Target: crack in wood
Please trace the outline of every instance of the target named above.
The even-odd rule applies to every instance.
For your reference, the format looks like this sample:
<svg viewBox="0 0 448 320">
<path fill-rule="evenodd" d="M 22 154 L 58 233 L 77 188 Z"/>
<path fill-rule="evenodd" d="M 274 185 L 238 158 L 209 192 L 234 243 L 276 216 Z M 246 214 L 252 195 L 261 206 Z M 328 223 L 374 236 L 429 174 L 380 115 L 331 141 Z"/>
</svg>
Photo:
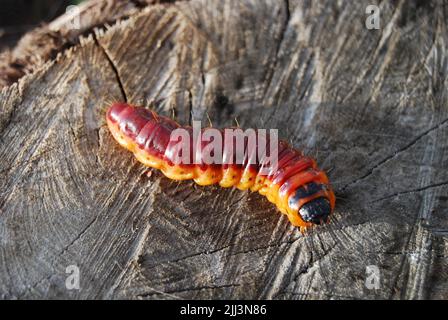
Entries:
<svg viewBox="0 0 448 320">
<path fill-rule="evenodd" d="M 374 200 L 370 202 L 367 203 L 370 204 L 378 202 L 392 198 L 398 196 L 411 193 L 416 193 L 424 191 L 429 189 L 436 188 L 443 186 L 448 185 L 448 181 L 443 181 L 443 182 L 431 184 L 426 186 L 414 189 L 397 192 Z"/>
<path fill-rule="evenodd" d="M 393 159 L 413 146 L 417 143 L 423 138 L 432 133 L 432 132 L 441 128 L 448 122 L 448 118 L 434 126 L 420 134 L 413 139 L 407 144 L 403 147 L 399 149 L 392 154 L 380 161 L 370 169 L 369 169 L 367 173 L 347 184 L 338 191 L 343 192 L 350 186 L 364 180 L 374 173 L 374 171 L 389 161 Z"/>
<path fill-rule="evenodd" d="M 182 289 L 183 290 L 164 291 L 163 294 L 174 294 L 188 292 L 192 291 L 211 290 L 215 290 L 219 289 L 228 288 L 238 287 L 241 285 L 237 283 L 234 284 L 228 284 L 211 286 L 203 285 L 205 286 L 194 287 Z M 159 294 L 161 294 L 162 290 L 158 292 L 154 290 L 156 292 L 142 293 L 137 295 L 137 297 L 141 298 L 150 297 Z"/>
<path fill-rule="evenodd" d="M 98 216 L 97 216 L 77 235 L 74 239 L 57 254 L 58 257 L 61 256 L 73 245 L 82 237 L 98 218 Z M 26 294 L 32 290 L 33 290 L 38 286 L 46 281 L 48 281 L 55 275 L 54 273 L 46 276 L 42 278 L 34 284 L 29 287 L 24 291 L 18 295 L 19 298 L 23 298 Z"/>
<path fill-rule="evenodd" d="M 446 114 L 443 89 L 446 71 L 445 33 L 440 19 L 437 32 L 419 32 L 411 22 L 405 28 L 416 41 L 410 46 L 402 36 L 402 28 L 389 18 L 397 13 L 397 5 L 382 1 L 381 10 L 394 33 L 381 36 L 380 31 L 366 31 L 363 24 L 345 24 L 344 20 L 365 21 L 364 3 L 323 5 L 312 2 L 238 1 L 213 1 L 209 4 L 194 0 L 172 6 L 159 5 L 136 11 L 127 21 L 95 33 L 75 48 L 64 53 L 47 68 L 28 76 L 15 87 L 2 91 L 2 123 L 7 125 L 1 136 L 3 166 L 0 171 L 6 182 L 7 200 L 1 211 L 0 296 L 16 297 L 19 292 L 26 298 L 179 298 L 169 293 L 183 292 L 181 298 L 356 298 L 446 298 L 446 275 L 439 271 L 446 253 L 444 221 L 434 219 L 434 227 L 422 223 L 422 212 L 432 210 L 433 215 L 442 215 L 448 202 L 437 197 L 448 184 L 444 168 L 446 145 Z M 337 169 L 332 174 L 344 179 L 339 185 L 350 191 L 348 200 L 339 202 L 330 224 L 318 227 L 302 237 L 271 204 L 244 200 L 247 195 L 215 188 L 207 192 L 210 202 L 200 196 L 201 189 L 193 184 L 165 184 L 159 189 L 147 186 L 162 181 L 160 173 L 147 180 L 140 163 L 114 143 L 109 134 L 95 129 L 104 121 L 101 99 L 111 92 L 118 99 L 134 100 L 132 93 L 170 98 L 186 124 L 194 108 L 213 107 L 213 95 L 217 88 L 224 91 L 234 106 L 231 113 L 214 114 L 220 124 L 229 124 L 236 115 L 246 123 L 281 128 L 298 143 L 305 139 L 332 160 Z M 65 292 L 61 269 L 67 260 L 78 261 L 89 270 L 79 292 Z M 304 117 L 314 107 L 296 100 L 320 98 L 337 102 L 348 95 L 351 101 L 361 102 L 339 108 L 319 108 L 306 131 L 301 125 Z M 377 264 L 381 271 L 381 288 L 374 293 L 364 290 L 365 265 Z M 394 172 L 394 190 L 386 183 L 375 185 L 377 193 L 355 192 L 356 187 Z M 383 202 L 371 206 L 374 197 L 388 198 L 424 190 L 424 194 L 394 199 L 392 207 Z M 72 99 L 87 100 L 93 115 L 79 117 L 79 104 Z M 355 134 L 355 130 L 366 132 L 373 128 L 386 135 L 382 138 Z M 374 108 L 366 108 L 362 104 L 367 98 L 380 99 Z M 56 134 L 61 151 L 48 153 Z M 379 152 L 369 154 L 359 152 L 366 145 Z M 430 18 L 441 18 L 440 9 L 437 14 L 420 12 Z M 87 119 L 89 139 L 85 139 L 78 130 L 86 130 Z M 369 115 L 361 121 L 347 121 L 362 114 Z M 79 216 L 71 215 L 71 207 L 81 208 Z M 69 121 L 67 126 L 60 114 L 52 110 L 61 110 Z M 411 209 L 393 211 L 397 204 Z M 94 214 L 99 215 L 97 223 L 91 221 Z M 417 176 L 412 171 L 414 166 L 419 168 Z M 60 209 L 59 203 L 72 204 Z M 181 87 L 182 100 L 176 96 Z M 83 77 L 88 83 L 79 86 Z M 76 220 L 76 229 L 69 225 Z"/>
<path fill-rule="evenodd" d="M 98 47 L 101 49 L 105 56 L 111 68 L 114 73 L 121 93 L 124 100 L 124 102 L 128 102 L 128 97 L 126 93 L 125 87 L 120 76 L 119 72 L 118 67 L 114 62 L 111 56 L 108 52 L 108 51 L 101 43 L 98 39 L 95 33 L 93 33 L 93 38 Z"/>
<path fill-rule="evenodd" d="M 283 3 L 284 3 L 285 11 L 285 17 L 280 33 L 280 37 L 277 44 L 275 51 L 274 57 L 274 61 L 271 68 L 270 68 L 266 83 L 266 86 L 265 93 L 267 93 L 272 81 L 276 66 L 278 62 L 278 57 L 281 47 L 282 43 L 283 43 L 290 19 L 290 13 L 289 0 L 284 0 Z"/>
</svg>

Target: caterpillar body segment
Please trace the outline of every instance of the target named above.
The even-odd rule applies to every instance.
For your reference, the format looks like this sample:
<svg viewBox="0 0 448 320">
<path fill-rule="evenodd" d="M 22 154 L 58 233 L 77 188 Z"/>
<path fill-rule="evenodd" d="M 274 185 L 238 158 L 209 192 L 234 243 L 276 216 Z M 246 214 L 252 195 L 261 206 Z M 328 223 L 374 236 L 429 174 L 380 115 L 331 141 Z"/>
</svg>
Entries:
<svg viewBox="0 0 448 320">
<path fill-rule="evenodd" d="M 226 138 L 222 130 L 220 130 L 223 148 L 221 162 L 208 164 L 204 160 L 200 150 L 206 149 L 209 142 L 201 140 L 201 148 L 196 148 L 193 139 L 193 129 L 187 125 L 183 127 L 170 118 L 159 115 L 152 111 L 142 107 L 133 106 L 125 103 L 115 103 L 109 107 L 106 117 L 108 126 L 114 138 L 120 145 L 133 153 L 138 160 L 146 166 L 161 170 L 166 177 L 175 180 L 194 180 L 198 185 L 205 186 L 218 183 L 222 188 L 235 187 L 241 190 L 250 190 L 264 195 L 270 202 L 274 203 L 281 212 L 285 214 L 293 225 L 299 227 L 303 230 L 316 224 L 327 222 L 335 207 L 335 197 L 326 174 L 318 168 L 316 162 L 290 146 L 284 141 L 279 140 L 277 150 L 277 166 L 267 171 L 259 170 L 267 165 L 262 160 L 258 159 L 253 146 L 247 148 L 244 161 L 240 164 L 228 160 L 235 157 L 234 153 L 229 153 L 226 147 L 236 142 Z M 172 139 L 173 132 L 180 127 L 190 133 L 188 141 L 189 155 L 183 162 L 174 161 L 174 156 L 179 154 L 179 142 Z M 257 140 L 255 146 L 268 148 L 269 135 L 266 140 Z M 200 130 L 202 135 L 207 135 L 208 128 Z M 199 161 L 192 161 L 195 156 Z M 245 142 L 245 146 L 250 145 Z"/>
</svg>

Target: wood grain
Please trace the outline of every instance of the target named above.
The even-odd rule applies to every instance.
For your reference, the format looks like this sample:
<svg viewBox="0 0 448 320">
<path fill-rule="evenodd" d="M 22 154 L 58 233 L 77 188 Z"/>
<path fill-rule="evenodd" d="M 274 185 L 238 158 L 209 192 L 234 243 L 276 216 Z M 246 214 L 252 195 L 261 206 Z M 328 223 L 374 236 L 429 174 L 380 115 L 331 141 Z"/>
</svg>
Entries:
<svg viewBox="0 0 448 320">
<path fill-rule="evenodd" d="M 144 7 L 127 19 L 81 40 L 79 44 L 0 93 L 0 176 L 0 297 L 5 298 L 57 298 L 162 299 L 184 298 L 305 299 L 448 299 L 448 192 L 448 99 L 447 1 L 381 1 L 381 29 L 369 31 L 365 26 L 367 1 L 194 1 Z M 216 127 L 232 126 L 236 117 L 242 127 L 279 128 L 281 136 L 317 159 L 320 166 L 328 170 L 339 200 L 331 223 L 302 236 L 267 200 L 256 194 L 170 181 L 156 171 L 148 178 L 146 169 L 115 143 L 105 126 L 104 112 L 108 102 L 116 100 L 148 105 L 166 115 L 174 114 L 180 123 L 189 123 L 191 116 L 207 125 L 207 113 Z M 70 265 L 78 265 L 81 276 L 81 290 L 66 290 L 66 267 Z M 376 265 L 380 272 L 380 289 L 366 289 L 366 266 Z"/>
<path fill-rule="evenodd" d="M 13 84 L 20 78 L 40 68 L 47 61 L 54 59 L 58 53 L 64 52 L 65 50 L 79 44 L 80 37 L 92 34 L 95 28 L 102 28 L 119 20 L 124 20 L 136 13 L 143 7 L 157 3 L 165 3 L 174 2 L 174 0 L 90 0 L 83 2 L 75 7 L 70 7 L 64 8 L 67 12 L 49 23 L 44 23 L 24 35 L 13 50 L 8 50 L 0 53 L 0 88 Z M 49 10 L 41 7 L 43 6 L 42 0 L 40 4 L 36 3 L 35 8 L 47 11 Z M 24 10 L 17 7 L 18 3 L 15 3 L 15 9 L 13 4 L 9 5 L 19 12 Z M 60 2 L 59 4 L 63 9 L 67 4 Z M 30 3 L 28 2 L 22 5 L 30 8 Z M 6 16 L 11 8 L 5 8 Z"/>
</svg>

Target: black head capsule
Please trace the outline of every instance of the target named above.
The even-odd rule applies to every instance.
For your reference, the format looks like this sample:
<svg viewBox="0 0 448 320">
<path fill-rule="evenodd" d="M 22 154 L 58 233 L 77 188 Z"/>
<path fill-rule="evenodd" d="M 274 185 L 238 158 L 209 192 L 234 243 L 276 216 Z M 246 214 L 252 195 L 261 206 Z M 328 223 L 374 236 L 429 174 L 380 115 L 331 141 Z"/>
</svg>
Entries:
<svg viewBox="0 0 448 320">
<path fill-rule="evenodd" d="M 331 212 L 331 207 L 329 201 L 323 197 L 319 197 L 321 198 L 316 198 L 306 203 L 299 209 L 299 213 L 303 220 L 307 222 L 311 222 L 318 225 L 322 222 L 326 223 Z"/>
<path fill-rule="evenodd" d="M 300 199 L 307 198 L 321 191 L 327 189 L 325 185 L 312 182 L 307 184 L 302 187 L 297 189 L 295 193 L 289 199 L 288 203 L 290 207 L 298 211 L 301 217 L 304 221 L 319 225 L 322 222 L 327 222 L 328 218 L 331 213 L 331 206 L 329 201 L 327 198 L 323 197 L 316 198 L 306 203 L 299 208 L 298 209 L 298 204 Z"/>
</svg>

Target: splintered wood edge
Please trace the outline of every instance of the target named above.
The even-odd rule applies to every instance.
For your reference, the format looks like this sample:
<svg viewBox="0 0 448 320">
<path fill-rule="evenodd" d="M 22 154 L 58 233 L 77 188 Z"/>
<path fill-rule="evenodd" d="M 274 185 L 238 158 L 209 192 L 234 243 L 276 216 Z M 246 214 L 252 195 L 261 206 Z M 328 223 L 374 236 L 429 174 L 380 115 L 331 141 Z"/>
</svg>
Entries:
<svg viewBox="0 0 448 320">
<path fill-rule="evenodd" d="M 37 70 L 43 68 L 45 64 L 49 61 L 55 60 L 60 53 L 65 51 L 80 44 L 82 38 L 89 34 L 95 33 L 98 30 L 105 29 L 123 20 L 128 20 L 145 9 L 156 6 L 167 6 L 175 4 L 175 1 L 167 0 L 147 0 L 137 3 L 133 1 L 99 0 L 90 0 L 77 5 L 77 10 L 69 10 L 44 26 L 36 28 L 24 34 L 15 46 L 0 55 L 0 92 L 6 87 L 10 86 L 28 74 L 32 74 Z M 45 45 L 45 48 L 41 49 L 40 45 L 36 45 L 37 40 L 41 41 L 47 37 L 50 39 L 57 38 L 58 44 L 49 43 Z M 79 28 L 74 29 L 71 25 L 75 15 L 79 15 Z M 27 61 L 30 57 L 30 52 L 32 52 L 32 56 L 35 61 Z M 20 62 L 20 66 L 13 65 L 14 62 Z M 57 51 L 56 57 L 53 57 L 53 51 Z M 179 1 L 188 1 L 186 0 L 176 0 Z"/>
<path fill-rule="evenodd" d="M 157 4 L 155 5 L 147 6 L 125 19 L 118 19 L 112 24 L 105 23 L 102 27 L 94 27 L 89 35 L 79 35 L 78 39 L 79 43 L 66 49 L 61 52 L 58 52 L 56 57 L 54 59 L 48 60 L 41 65 L 36 67 L 32 72 L 27 73 L 9 86 L 0 87 L 0 94 L 4 96 L 11 95 L 13 91 L 17 90 L 20 96 L 28 83 L 32 81 L 37 77 L 42 75 L 48 71 L 52 67 L 56 64 L 64 62 L 69 59 L 81 48 L 88 45 L 96 45 L 95 41 L 95 37 L 100 38 L 106 36 L 108 32 L 127 27 L 132 27 L 135 20 L 153 10 L 158 10 L 165 5 Z M 0 113 L 4 111 L 2 109 L 3 104 L 0 104 Z"/>
</svg>

